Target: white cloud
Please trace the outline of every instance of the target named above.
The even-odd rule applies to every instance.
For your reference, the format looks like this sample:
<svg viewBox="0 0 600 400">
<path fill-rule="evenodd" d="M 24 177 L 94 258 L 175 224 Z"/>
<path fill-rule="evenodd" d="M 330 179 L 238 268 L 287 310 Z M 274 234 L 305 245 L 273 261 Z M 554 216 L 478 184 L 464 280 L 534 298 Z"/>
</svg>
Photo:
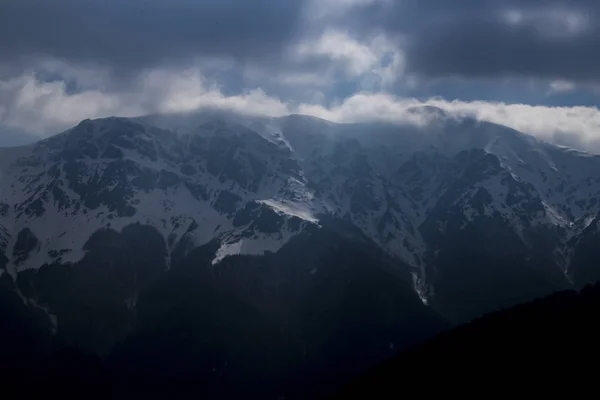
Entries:
<svg viewBox="0 0 600 400">
<path fill-rule="evenodd" d="M 452 115 L 463 116 L 473 116 L 479 120 L 501 124 L 548 141 L 556 141 L 558 137 L 564 141 L 590 148 L 595 151 L 600 150 L 600 110 L 595 107 L 555 107 L 512 104 L 478 101 L 470 102 L 435 99 L 424 101 L 396 97 L 391 95 L 360 93 L 352 96 L 340 103 L 329 107 L 307 104 L 299 105 L 298 112 L 303 113 L 338 122 L 356 122 L 377 121 L 422 124 L 427 122 L 424 115 L 413 111 L 415 107 L 428 105 L 440 108 Z"/>
<path fill-rule="evenodd" d="M 16 78 L 0 82 L 0 124 L 25 130 L 34 134 L 43 135 L 51 134 L 67 128 L 86 118 L 97 118 L 111 116 L 136 116 L 152 113 L 183 112 L 208 107 L 229 109 L 244 114 L 278 116 L 288 114 L 289 110 L 287 105 L 281 101 L 266 94 L 260 89 L 249 90 L 233 96 L 224 96 L 217 85 L 206 81 L 197 70 L 190 70 L 177 72 L 162 70 L 152 70 L 141 74 L 134 86 L 127 90 L 114 92 L 95 89 L 84 90 L 76 93 L 69 93 L 64 81 L 42 82 L 31 72 Z"/>
<path fill-rule="evenodd" d="M 421 104 L 416 100 L 400 98 L 387 94 L 380 93 L 376 94 L 364 93 L 358 93 L 346 99 L 342 102 L 329 107 L 313 104 L 301 104 L 297 109 L 298 113 L 310 115 L 320 118 L 335 122 L 362 122 L 379 121 L 404 123 L 405 122 L 420 124 L 426 122 L 421 115 L 408 111 L 412 108 Z"/>
<path fill-rule="evenodd" d="M 366 45 L 350 37 L 347 32 L 328 30 L 315 40 L 307 40 L 299 44 L 294 50 L 292 56 L 300 60 L 315 57 L 326 57 L 335 62 L 340 62 L 343 66 L 346 72 L 349 77 L 356 77 L 361 75 L 373 67 L 378 61 L 377 55 Z"/>
<path fill-rule="evenodd" d="M 289 113 L 287 105 L 279 100 L 269 96 L 260 89 L 248 90 L 241 94 L 230 96 L 223 95 L 216 84 L 212 84 L 206 81 L 198 71 L 191 70 L 175 75 L 168 72 L 158 70 L 150 72 L 146 77 L 144 86 L 141 91 L 144 95 L 149 89 L 156 89 L 162 91 L 162 95 L 153 112 L 186 112 L 208 107 L 222 108 L 245 114 L 254 115 L 280 116 Z"/>
<path fill-rule="evenodd" d="M 452 115 L 471 115 L 480 120 L 505 125 L 550 141 L 563 141 L 600 151 L 600 111 L 594 107 L 551 107 L 476 101 L 472 102 L 450 101 L 435 98 L 424 101 L 399 97 L 384 93 L 363 92 L 355 94 L 330 106 L 323 106 L 323 94 L 316 90 L 310 101 L 294 107 L 284 101 L 257 88 L 233 95 L 225 95 L 216 84 L 206 79 L 195 69 L 175 72 L 171 70 L 155 70 L 143 72 L 130 89 L 115 92 L 90 89 L 71 94 L 63 82 L 41 82 L 34 74 L 28 73 L 16 78 L 0 82 L 0 124 L 42 135 L 55 133 L 74 125 L 83 119 L 111 116 L 135 116 L 151 113 L 191 111 L 208 107 L 232 110 L 244 114 L 270 116 L 282 116 L 293 112 L 310 115 L 337 122 L 355 122 L 378 121 L 419 124 L 428 123 L 427 114 L 415 112 L 415 107 L 428 105 L 440 108 Z"/>
<path fill-rule="evenodd" d="M 329 60 L 329 67 L 324 75 L 330 77 L 337 77 L 341 74 L 346 80 L 355 81 L 368 86 L 364 89 L 379 89 L 388 87 L 402 76 L 404 68 L 404 56 L 401 50 L 383 34 L 379 34 L 364 40 L 358 40 L 352 37 L 347 31 L 328 29 L 316 38 L 304 40 L 291 49 L 290 59 L 299 63 L 306 60 L 323 58 Z"/>
<path fill-rule="evenodd" d="M 0 99 L 4 99 L 0 105 L 0 123 L 9 126 L 26 130 L 32 133 L 40 134 L 51 133 L 71 125 L 76 122 L 91 116 L 106 116 L 117 112 L 123 115 L 136 115 L 142 110 L 127 101 L 127 96 L 116 96 L 96 90 L 89 90 L 69 95 L 64 81 L 41 82 L 32 74 L 24 74 L 23 76 L 6 81 L 0 82 Z"/>
<path fill-rule="evenodd" d="M 458 101 L 450 102 L 439 100 L 435 100 L 427 102 L 433 105 L 457 114 L 468 114 L 476 116 L 478 119 L 508 126 L 517 130 L 534 135 L 540 138 L 551 141 L 558 135 L 567 135 L 572 136 L 582 143 L 590 145 L 600 139 L 600 110 L 595 107 L 559 107 L 537 106 L 522 104 L 511 104 L 487 102 L 462 102 Z"/>
</svg>

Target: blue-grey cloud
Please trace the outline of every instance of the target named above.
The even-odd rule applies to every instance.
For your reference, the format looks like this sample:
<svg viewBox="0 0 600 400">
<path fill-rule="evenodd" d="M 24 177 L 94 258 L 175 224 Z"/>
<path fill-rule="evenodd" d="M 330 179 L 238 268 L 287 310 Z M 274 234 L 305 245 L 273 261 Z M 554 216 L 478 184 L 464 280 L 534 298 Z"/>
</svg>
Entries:
<svg viewBox="0 0 600 400">
<path fill-rule="evenodd" d="M 198 56 L 222 56 L 243 59 L 266 58 L 277 54 L 296 36 L 304 0 L 273 1 L 269 0 L 53 0 L 3 0 L 0 4 L 0 61 L 14 65 L 33 56 L 49 56 L 75 63 L 101 63 L 124 69 L 136 69 L 168 63 L 172 64 Z"/>
<path fill-rule="evenodd" d="M 523 122 L 512 117 L 505 124 L 537 133 L 536 123 L 557 111 L 546 106 L 595 105 L 600 84 L 600 0 L 0 0 L 0 124 L 42 134 L 54 133 L 83 119 L 117 114 L 127 116 L 219 106 L 256 114 L 280 115 L 297 110 L 344 121 L 370 110 L 376 116 L 389 105 L 390 115 L 402 115 L 402 108 L 385 96 L 394 96 L 402 105 L 410 97 L 426 102 L 433 98 L 459 99 L 470 105 L 499 123 L 507 104 L 541 105 L 545 113 Z M 584 126 L 588 136 L 599 127 L 597 110 L 581 109 L 575 119 L 564 118 L 562 131 L 571 132 Z M 513 116 L 533 112 L 525 106 L 511 108 Z M 582 101 L 581 87 L 589 88 L 586 100 Z"/>
<path fill-rule="evenodd" d="M 320 0 L 4 0 L 0 4 L 0 64 L 12 66 L 18 72 L 34 57 L 52 57 L 74 64 L 97 63 L 107 65 L 119 71 L 136 72 L 144 68 L 181 64 L 196 58 L 222 57 L 232 59 L 240 65 L 259 66 L 270 76 L 283 69 L 297 71 L 297 75 L 307 76 L 307 71 L 321 76 L 328 67 L 319 59 L 288 60 L 290 47 L 306 38 L 317 37 L 328 29 L 341 29 L 366 42 L 375 34 L 383 34 L 402 48 L 405 58 L 402 71 L 425 79 L 455 77 L 482 79 L 516 77 L 584 83 L 600 81 L 600 24 L 600 1 L 593 0 Z"/>
<path fill-rule="evenodd" d="M 391 0 L 371 3 L 367 18 L 366 10 L 362 10 L 360 18 L 355 15 L 354 22 L 363 29 L 383 29 L 391 35 L 401 35 L 405 44 L 407 71 L 428 78 L 451 77 L 482 78 L 519 77 L 550 80 L 561 79 L 583 83 L 600 81 L 600 27 L 598 21 L 600 14 L 600 0 L 407 0 L 399 1 Z"/>
</svg>

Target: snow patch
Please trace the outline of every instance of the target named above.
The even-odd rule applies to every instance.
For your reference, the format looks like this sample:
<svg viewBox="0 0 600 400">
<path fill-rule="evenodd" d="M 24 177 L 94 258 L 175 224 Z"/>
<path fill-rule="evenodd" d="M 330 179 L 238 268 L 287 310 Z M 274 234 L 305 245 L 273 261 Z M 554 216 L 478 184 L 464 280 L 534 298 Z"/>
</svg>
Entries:
<svg viewBox="0 0 600 400">
<path fill-rule="evenodd" d="M 240 238 L 234 235 L 222 243 L 220 247 L 217 251 L 214 258 L 211 262 L 213 266 L 219 263 L 228 256 L 239 255 L 263 255 L 267 252 L 276 252 L 288 242 L 296 234 L 285 230 L 273 235 L 256 235 L 250 238 Z"/>
<path fill-rule="evenodd" d="M 222 261 L 225 257 L 234 255 L 238 255 L 242 254 L 242 247 L 244 240 L 240 240 L 239 242 L 228 244 L 222 244 L 216 253 L 215 257 L 212 261 L 212 265 L 215 265 Z"/>
<path fill-rule="evenodd" d="M 595 217 L 591 216 L 586 218 L 585 218 L 583 226 L 583 230 L 587 229 L 592 223 L 595 219 Z"/>
<path fill-rule="evenodd" d="M 277 212 L 285 215 L 297 217 L 311 223 L 318 223 L 318 218 L 314 216 L 313 211 L 310 205 L 305 203 L 289 202 L 285 200 L 266 199 L 268 200 L 258 200 L 258 202 L 267 206 L 271 208 Z"/>
<path fill-rule="evenodd" d="M 423 304 L 427 306 L 428 305 L 427 286 L 424 281 L 419 276 L 416 272 L 411 272 L 413 287 L 419 298 L 421 300 Z"/>
</svg>

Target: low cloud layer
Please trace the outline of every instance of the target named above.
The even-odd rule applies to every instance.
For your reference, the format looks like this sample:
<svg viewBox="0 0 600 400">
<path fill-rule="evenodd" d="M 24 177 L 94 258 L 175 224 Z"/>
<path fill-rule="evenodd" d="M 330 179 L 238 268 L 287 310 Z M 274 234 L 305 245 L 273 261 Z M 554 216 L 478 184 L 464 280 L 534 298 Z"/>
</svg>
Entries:
<svg viewBox="0 0 600 400">
<path fill-rule="evenodd" d="M 475 117 L 479 120 L 501 124 L 538 137 L 545 140 L 600 152 L 600 110 L 594 107 L 552 107 L 477 101 L 471 102 L 451 101 L 435 98 L 424 100 L 405 98 L 383 93 L 361 92 L 329 105 L 314 103 L 291 103 L 269 95 L 259 88 L 232 95 L 223 94 L 219 87 L 194 70 L 181 71 L 176 74 L 169 70 L 155 70 L 138 79 L 138 85 L 125 92 L 101 92 L 93 89 L 69 93 L 64 82 L 44 82 L 29 74 L 7 81 L 0 82 L 0 98 L 11 98 L 7 104 L 0 104 L 0 120 L 7 126 L 43 136 L 64 130 L 84 119 L 111 116 L 136 116 L 155 113 L 187 112 L 207 108 L 219 108 L 249 115 L 277 117 L 295 113 L 305 114 L 332 121 L 344 123 L 359 122 L 381 122 L 422 124 L 427 122 L 426 115 L 413 112 L 416 106 L 433 106 L 444 110 L 451 115 Z"/>
<path fill-rule="evenodd" d="M 288 107 L 279 100 L 268 96 L 260 89 L 248 90 L 240 94 L 228 96 L 224 95 L 216 84 L 208 81 L 195 70 L 186 70 L 175 72 L 171 70 L 154 70 L 137 77 L 135 85 L 129 86 L 125 91 L 104 91 L 93 89 L 69 92 L 66 84 L 61 81 L 47 82 L 39 80 L 34 74 L 25 74 L 19 77 L 0 82 L 0 99 L 5 99 L 0 104 L 0 120 L 2 124 L 14 128 L 19 128 L 41 136 L 52 134 L 67 128 L 86 118 L 97 118 L 117 115 L 128 117 L 158 113 L 181 112 L 192 111 L 207 107 L 216 107 L 253 115 L 281 116 L 289 112 Z"/>
<path fill-rule="evenodd" d="M 378 121 L 382 122 L 423 124 L 428 122 L 426 114 L 414 113 L 415 107 L 432 106 L 446 111 L 449 115 L 474 117 L 479 120 L 504 125 L 547 141 L 600 152 L 600 110 L 595 107 L 558 107 L 538 106 L 477 101 L 472 102 L 450 101 L 434 98 L 423 101 L 382 94 L 359 93 L 334 106 L 328 107 L 317 105 L 303 104 L 298 108 L 298 112 L 337 122 L 367 122 Z"/>
<path fill-rule="evenodd" d="M 600 125 L 596 104 L 600 95 L 600 2 L 591 0 L 206 0 L 5 0 L 0 1 L 0 126 L 41 135 L 53 134 L 84 119 L 114 115 L 128 116 L 219 107 L 250 114 L 276 116 L 292 113 L 303 113 L 341 122 L 381 120 L 419 123 L 421 117 L 407 111 L 417 105 L 434 105 L 451 113 L 475 115 L 479 119 L 499 123 L 561 143 L 595 148 Z"/>
</svg>

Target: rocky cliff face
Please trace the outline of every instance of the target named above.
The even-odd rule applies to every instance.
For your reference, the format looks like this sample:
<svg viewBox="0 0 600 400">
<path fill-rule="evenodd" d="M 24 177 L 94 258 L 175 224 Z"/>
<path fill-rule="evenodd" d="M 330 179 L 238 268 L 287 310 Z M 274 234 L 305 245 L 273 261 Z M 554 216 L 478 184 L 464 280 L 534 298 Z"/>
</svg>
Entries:
<svg viewBox="0 0 600 400">
<path fill-rule="evenodd" d="M 83 122 L 68 131 L 29 146 L 0 150 L 0 275 L 28 306 L 44 312 L 60 337 L 96 353 L 111 354 L 114 345 L 173 316 L 177 308 L 199 313 L 212 326 L 207 343 L 218 339 L 225 327 L 239 331 L 248 317 L 260 326 L 253 340 L 268 331 L 283 346 L 294 350 L 288 355 L 296 371 L 309 365 L 325 367 L 351 346 L 363 346 L 378 358 L 446 327 L 446 319 L 456 323 L 567 287 L 596 280 L 600 275 L 595 265 L 600 205 L 600 157 L 550 145 L 503 126 L 450 117 L 431 109 L 431 123 L 422 127 L 369 124 L 340 125 L 304 116 L 262 119 L 214 113 L 185 116 L 155 116 L 136 119 L 112 118 Z M 224 341 L 215 363 L 226 362 L 232 351 Z M 228 310 L 225 317 L 213 314 L 219 309 Z M 340 339 L 349 331 L 355 332 L 348 341 Z"/>
</svg>

